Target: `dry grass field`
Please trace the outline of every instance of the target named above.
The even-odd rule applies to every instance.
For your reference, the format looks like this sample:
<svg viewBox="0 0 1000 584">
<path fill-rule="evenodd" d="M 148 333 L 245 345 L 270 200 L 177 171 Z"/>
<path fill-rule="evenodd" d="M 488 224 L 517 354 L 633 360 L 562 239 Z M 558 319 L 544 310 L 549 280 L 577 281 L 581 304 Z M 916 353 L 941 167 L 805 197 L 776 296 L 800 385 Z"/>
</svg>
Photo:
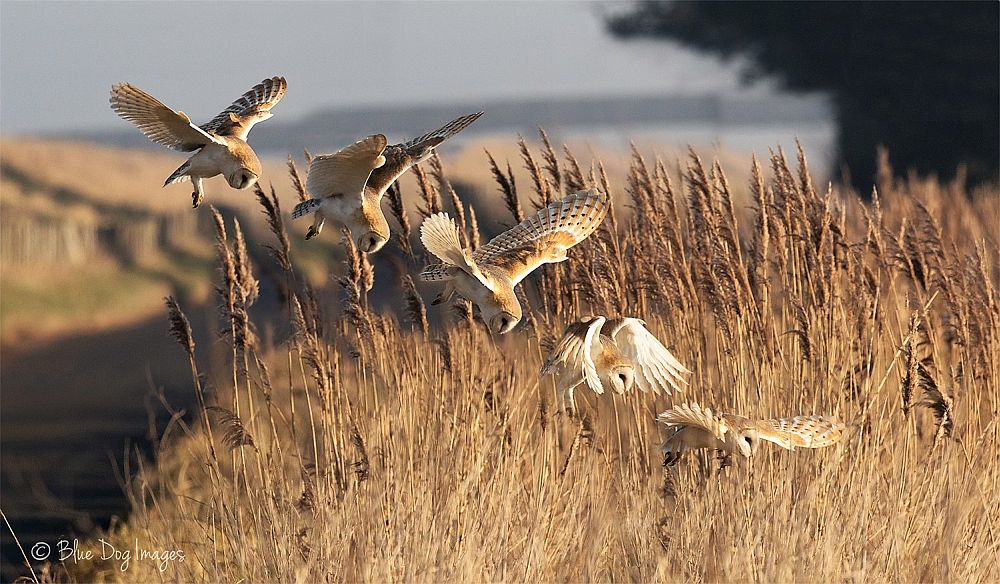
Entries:
<svg viewBox="0 0 1000 584">
<path fill-rule="evenodd" d="M 159 444 L 156 461 L 130 468 L 131 516 L 101 536 L 123 548 L 183 552 L 163 560 L 133 555 L 124 571 L 121 560 L 45 566 L 40 579 L 131 582 L 552 581 L 932 581 L 1000 581 L 1000 396 L 1000 308 L 997 303 L 999 194 L 920 180 L 894 181 L 886 171 L 872 200 L 813 183 L 803 155 L 742 162 L 745 179 L 729 181 L 720 166 L 693 155 L 665 163 L 637 155 L 614 158 L 622 173 L 609 179 L 600 165 L 579 167 L 572 154 L 543 147 L 497 158 L 497 184 L 464 201 L 436 158 L 401 187 L 400 200 L 417 200 L 424 216 L 442 209 L 457 217 L 471 247 L 498 232 L 482 227 L 481 195 L 496 191 L 510 223 L 568 192 L 592 186 L 608 191 L 618 204 L 596 234 L 570 252 L 568 262 L 545 266 L 522 285 L 526 317 L 519 328 L 501 338 L 490 337 L 467 303 L 431 307 L 435 288 L 412 285 L 426 258 L 416 236 L 420 219 L 394 210 L 392 251 L 403 259 L 397 270 L 378 270 L 349 246 L 329 293 L 317 291 L 299 269 L 300 232 L 287 234 L 287 213 L 298 199 L 293 190 L 258 194 L 272 232 L 268 270 L 250 258 L 240 227 L 221 213 L 216 216 L 219 306 L 224 340 L 192 337 L 180 304 L 169 304 L 170 329 L 190 357 L 194 413 L 179 412 Z M 537 378 L 543 356 L 568 322 L 590 313 L 641 317 L 693 374 L 686 392 L 670 396 L 577 393 L 578 416 L 555 413 L 554 382 Z M 844 440 L 834 448 L 793 451 L 762 447 L 750 460 L 721 461 L 714 453 L 689 454 L 673 466 L 663 466 L 655 414 L 686 400 L 747 416 L 833 415 L 849 426 Z M 256 327 L 250 314 L 265 274 L 286 300 L 281 327 Z M 399 312 L 370 309 L 368 295 L 379 287 L 394 291 Z M 205 357 L 222 341 L 229 356 L 221 363 Z M 523 173 L 510 181 L 506 161 Z M 479 177 L 491 170 L 478 155 Z"/>
</svg>

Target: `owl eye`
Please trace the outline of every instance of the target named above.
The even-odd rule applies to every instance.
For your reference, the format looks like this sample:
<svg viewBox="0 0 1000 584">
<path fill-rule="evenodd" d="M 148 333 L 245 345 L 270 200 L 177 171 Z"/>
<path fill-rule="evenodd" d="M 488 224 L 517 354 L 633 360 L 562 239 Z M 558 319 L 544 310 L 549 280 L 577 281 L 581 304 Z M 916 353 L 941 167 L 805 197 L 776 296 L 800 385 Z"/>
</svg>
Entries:
<svg viewBox="0 0 1000 584">
<path fill-rule="evenodd" d="M 625 374 L 619 374 L 618 376 L 622 383 L 622 384 L 626 384 L 627 380 L 627 378 Z"/>
</svg>

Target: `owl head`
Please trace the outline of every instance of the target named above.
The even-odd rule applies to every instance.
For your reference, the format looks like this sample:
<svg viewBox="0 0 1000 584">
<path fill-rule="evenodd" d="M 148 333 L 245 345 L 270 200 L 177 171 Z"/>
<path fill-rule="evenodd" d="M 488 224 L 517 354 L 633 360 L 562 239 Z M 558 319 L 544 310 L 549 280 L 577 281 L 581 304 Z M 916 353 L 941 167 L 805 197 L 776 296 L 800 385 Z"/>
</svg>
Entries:
<svg viewBox="0 0 1000 584">
<path fill-rule="evenodd" d="M 232 188 L 242 190 L 253 186 L 258 180 L 258 174 L 246 167 L 241 167 L 226 176 L 226 180 Z"/>
<path fill-rule="evenodd" d="M 613 389 L 617 394 L 623 394 L 631 390 L 633 386 L 635 373 L 634 368 L 631 364 L 621 364 L 609 369 L 607 378 L 606 385 Z"/>
<path fill-rule="evenodd" d="M 377 201 L 372 204 L 366 200 L 359 211 L 353 215 L 346 225 L 351 232 L 360 251 L 366 253 L 374 253 L 378 251 L 386 244 L 390 237 L 390 228 L 384 214 L 378 206 Z"/>
<path fill-rule="evenodd" d="M 381 221 L 372 223 L 362 228 L 359 227 L 358 231 L 351 231 L 361 233 L 356 242 L 359 250 L 366 253 L 374 253 L 380 250 L 387 242 L 390 236 L 389 226 L 382 215 Z"/>
<path fill-rule="evenodd" d="M 494 291 L 490 291 L 490 301 L 480 303 L 480 309 L 483 319 L 487 324 L 491 333 L 497 335 L 505 334 L 515 328 L 522 318 L 522 311 L 512 287 L 499 287 Z"/>
<path fill-rule="evenodd" d="M 738 453 L 749 459 L 755 451 L 760 439 L 759 435 L 757 430 L 751 427 L 734 432 L 732 432 L 731 437 L 735 442 L 733 451 Z"/>
</svg>

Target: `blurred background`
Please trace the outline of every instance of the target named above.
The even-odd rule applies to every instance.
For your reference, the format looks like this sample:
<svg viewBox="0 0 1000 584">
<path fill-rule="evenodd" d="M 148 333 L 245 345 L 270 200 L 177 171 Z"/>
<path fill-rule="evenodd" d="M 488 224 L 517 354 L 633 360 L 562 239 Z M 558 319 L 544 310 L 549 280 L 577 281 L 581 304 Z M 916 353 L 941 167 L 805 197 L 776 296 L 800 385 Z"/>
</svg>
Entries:
<svg viewBox="0 0 1000 584">
<path fill-rule="evenodd" d="M 162 297 L 175 295 L 195 322 L 196 336 L 210 347 L 215 333 L 212 236 L 207 208 L 190 210 L 190 185 L 159 186 L 184 158 L 151 143 L 107 107 L 110 85 L 130 81 L 201 124 L 265 76 L 284 75 L 290 88 L 271 120 L 254 128 L 249 140 L 265 161 L 264 187 L 275 187 L 287 211 L 295 203 L 285 166 L 289 154 L 304 168 L 304 151 L 328 153 L 373 132 L 403 141 L 474 110 L 487 114 L 444 147 L 443 164 L 465 200 L 476 201 L 484 232 L 493 235 L 503 227 L 490 211 L 500 208 L 484 148 L 526 182 L 516 138 L 537 142 L 540 125 L 556 145 L 568 144 L 584 164 L 601 158 L 620 187 L 630 145 L 671 165 L 690 145 L 706 158 L 720 158 L 735 186 L 745 184 L 751 152 L 764 159 L 779 145 L 792 152 L 799 139 L 819 180 L 843 183 L 867 195 L 876 175 L 876 151 L 883 146 L 895 170 L 976 184 L 996 183 L 998 162 L 998 3 L 444 2 L 229 3 L 11 2 L 0 3 L 0 414 L 0 505 L 25 546 L 103 525 L 126 509 L 118 482 L 125 463 L 151 446 L 193 396 L 184 356 L 167 336 Z M 240 219 L 249 233 L 252 253 L 266 272 L 265 232 L 251 191 L 232 191 L 218 178 L 207 181 L 207 202 Z M 316 242 L 296 242 L 296 254 L 317 286 L 326 287 L 340 264 L 337 235 L 330 229 Z M 391 284 L 395 249 L 389 246 L 376 257 L 376 276 Z M 5 580 L 20 556 L 4 532 Z M 281 305 L 267 288 L 255 309 L 264 313 Z M 410 175 L 401 184 L 409 205 L 416 198 Z M 388 306 L 393 290 L 375 285 Z"/>
</svg>

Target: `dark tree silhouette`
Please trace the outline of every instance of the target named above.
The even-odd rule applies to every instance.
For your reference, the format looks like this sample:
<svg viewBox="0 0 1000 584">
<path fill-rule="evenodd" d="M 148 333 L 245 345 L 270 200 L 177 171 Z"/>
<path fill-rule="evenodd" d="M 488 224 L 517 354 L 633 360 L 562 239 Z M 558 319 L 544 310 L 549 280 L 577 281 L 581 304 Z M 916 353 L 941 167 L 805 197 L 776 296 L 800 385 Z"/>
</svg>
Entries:
<svg viewBox="0 0 1000 584">
<path fill-rule="evenodd" d="M 970 183 L 997 180 L 1000 155 L 1000 2 L 726 2 L 704 1 L 662 2 L 645 0 L 608 19 L 608 27 L 618 37 L 666 37 L 724 57 L 745 56 L 748 80 L 771 75 L 791 91 L 826 91 L 831 95 L 837 116 L 839 161 L 859 187 L 873 183 L 877 146 L 885 146 L 896 169 L 949 178 L 964 164 Z"/>
</svg>

